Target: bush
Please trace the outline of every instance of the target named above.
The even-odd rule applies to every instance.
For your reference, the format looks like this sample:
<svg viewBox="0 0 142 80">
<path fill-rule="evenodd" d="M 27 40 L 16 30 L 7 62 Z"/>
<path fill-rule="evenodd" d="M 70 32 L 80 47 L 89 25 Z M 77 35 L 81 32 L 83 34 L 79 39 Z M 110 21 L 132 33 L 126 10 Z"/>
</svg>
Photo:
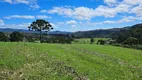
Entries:
<svg viewBox="0 0 142 80">
<path fill-rule="evenodd" d="M 14 32 L 10 35 L 10 41 L 13 42 L 17 42 L 22 41 L 24 37 L 22 33 L 16 31 Z"/>
<path fill-rule="evenodd" d="M 128 45 L 136 45 L 140 42 L 139 41 L 138 39 L 133 37 L 129 37 L 128 39 L 123 42 L 123 44 Z"/>
<path fill-rule="evenodd" d="M 94 43 L 94 39 L 95 38 L 91 37 L 90 42 L 92 45 Z"/>
<path fill-rule="evenodd" d="M 35 42 L 36 40 L 37 39 L 32 36 L 26 36 L 26 40 L 29 42 Z"/>
<path fill-rule="evenodd" d="M 97 44 L 104 45 L 105 44 L 105 40 L 98 40 Z"/>
<path fill-rule="evenodd" d="M 7 36 L 2 32 L 0 32 L 0 42 L 4 42 L 8 41 L 8 36 Z"/>
</svg>

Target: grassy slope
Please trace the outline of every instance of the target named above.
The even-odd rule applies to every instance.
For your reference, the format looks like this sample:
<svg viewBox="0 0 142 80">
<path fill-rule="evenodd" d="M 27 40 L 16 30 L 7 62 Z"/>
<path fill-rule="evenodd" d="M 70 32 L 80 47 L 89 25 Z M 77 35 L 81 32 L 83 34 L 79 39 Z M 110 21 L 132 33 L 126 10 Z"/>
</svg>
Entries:
<svg viewBox="0 0 142 80">
<path fill-rule="evenodd" d="M 129 79 L 134 80 L 138 80 L 142 79 L 142 51 L 138 50 L 123 48 L 111 46 L 91 45 L 92 44 L 73 44 L 69 45 L 65 44 L 43 44 L 35 43 L 37 44 L 29 43 L 0 43 L 0 79 L 9 79 L 9 80 L 13 79 L 18 80 L 16 79 L 22 80 L 20 79 L 43 80 L 70 80 L 75 79 L 75 80 L 79 78 L 86 79 L 95 80 L 93 79 L 101 80 L 99 79 L 115 80 L 113 79 L 122 80 L 127 80 Z"/>
</svg>

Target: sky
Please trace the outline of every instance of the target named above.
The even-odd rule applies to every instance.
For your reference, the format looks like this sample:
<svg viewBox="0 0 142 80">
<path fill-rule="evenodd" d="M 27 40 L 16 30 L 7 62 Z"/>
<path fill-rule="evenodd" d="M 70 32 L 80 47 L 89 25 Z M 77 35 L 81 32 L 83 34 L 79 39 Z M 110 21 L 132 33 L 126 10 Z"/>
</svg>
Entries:
<svg viewBox="0 0 142 80">
<path fill-rule="evenodd" d="M 68 31 L 72 32 L 77 31 L 82 31 L 100 29 L 119 28 L 129 26 L 140 23 L 142 23 L 142 0 L 0 0 L 0 28 L 5 28 L 24 29 L 28 29 L 28 26 L 34 21 L 38 19 L 43 19 L 51 23 L 51 24 L 54 28 L 54 31 L 58 30 L 61 31 Z"/>
</svg>

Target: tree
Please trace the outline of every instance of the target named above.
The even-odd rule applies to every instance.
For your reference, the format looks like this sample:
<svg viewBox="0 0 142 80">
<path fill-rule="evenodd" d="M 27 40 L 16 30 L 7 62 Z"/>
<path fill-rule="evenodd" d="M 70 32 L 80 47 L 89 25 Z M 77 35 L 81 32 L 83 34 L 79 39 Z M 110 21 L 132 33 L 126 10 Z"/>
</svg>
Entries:
<svg viewBox="0 0 142 80">
<path fill-rule="evenodd" d="M 52 25 L 47 21 L 40 19 L 37 20 L 33 22 L 32 23 L 28 28 L 30 28 L 28 29 L 32 31 L 36 31 L 40 32 L 40 43 L 42 39 L 41 36 L 43 31 L 47 32 L 51 30 L 52 29 L 53 29 Z"/>
<path fill-rule="evenodd" d="M 8 41 L 8 37 L 2 32 L 0 32 L 0 43 L 1 41 L 4 42 Z"/>
<path fill-rule="evenodd" d="M 18 42 L 23 40 L 24 37 L 22 33 L 16 31 L 14 32 L 10 35 L 10 41 L 14 42 Z"/>
<path fill-rule="evenodd" d="M 95 38 L 91 37 L 90 42 L 92 45 L 94 43 L 94 39 Z"/>
<path fill-rule="evenodd" d="M 128 39 L 123 42 L 123 44 L 130 45 L 135 45 L 139 43 L 138 39 L 133 37 L 129 37 Z"/>
<path fill-rule="evenodd" d="M 105 44 L 105 40 L 98 40 L 97 44 L 104 45 Z"/>
</svg>

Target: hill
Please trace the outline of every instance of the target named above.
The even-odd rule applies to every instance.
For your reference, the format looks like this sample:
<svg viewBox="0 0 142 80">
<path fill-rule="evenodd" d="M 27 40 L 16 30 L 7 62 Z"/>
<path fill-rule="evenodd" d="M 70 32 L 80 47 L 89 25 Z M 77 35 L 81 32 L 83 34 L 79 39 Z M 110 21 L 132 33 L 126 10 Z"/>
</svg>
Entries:
<svg viewBox="0 0 142 80">
<path fill-rule="evenodd" d="M 77 38 L 84 38 L 97 37 L 102 37 L 100 38 L 104 37 L 102 38 L 108 38 L 116 36 L 117 33 L 118 35 L 121 31 L 126 30 L 127 31 L 138 28 L 142 28 L 142 23 L 134 25 L 133 26 L 129 26 L 121 28 L 117 28 L 107 29 L 100 29 L 96 30 L 84 31 L 79 31 L 74 33 L 74 36 Z"/>
<path fill-rule="evenodd" d="M 112 38 L 117 40 L 117 42 L 122 43 L 130 37 L 137 38 L 139 42 L 139 44 L 142 44 L 142 22 L 141 24 L 137 24 L 132 26 L 128 29 L 126 28 L 127 29 L 122 29 L 118 32 L 115 33 L 111 36 Z"/>
<path fill-rule="evenodd" d="M 74 36 L 78 38 L 84 38 L 97 37 L 110 37 L 110 35 L 114 33 L 118 32 L 123 28 L 114 28 L 112 29 L 101 29 L 97 30 L 85 31 L 79 31 L 74 33 Z"/>
</svg>

